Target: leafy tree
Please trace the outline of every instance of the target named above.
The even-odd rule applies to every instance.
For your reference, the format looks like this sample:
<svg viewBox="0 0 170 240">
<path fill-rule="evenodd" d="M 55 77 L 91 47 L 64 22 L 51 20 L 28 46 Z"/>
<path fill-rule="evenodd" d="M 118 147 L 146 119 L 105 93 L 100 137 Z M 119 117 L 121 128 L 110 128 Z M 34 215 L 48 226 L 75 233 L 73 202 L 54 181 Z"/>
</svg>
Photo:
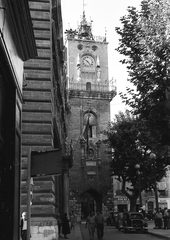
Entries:
<svg viewBox="0 0 170 240">
<path fill-rule="evenodd" d="M 162 149 L 154 149 L 154 153 L 157 155 L 156 159 L 151 159 L 150 155 L 153 150 L 155 144 L 151 134 L 148 130 L 144 122 L 138 117 L 134 117 L 127 111 L 124 113 L 120 112 L 116 117 L 115 121 L 110 123 L 109 128 L 103 132 L 106 137 L 104 142 L 109 150 L 106 152 L 111 156 L 110 167 L 111 171 L 117 178 L 122 184 L 122 192 L 129 198 L 130 202 L 130 210 L 135 212 L 136 208 L 136 202 L 138 198 L 140 193 L 139 188 L 139 177 L 140 181 L 141 191 L 155 187 L 155 181 L 160 181 L 166 173 L 167 157 L 162 157 L 164 153 Z M 138 171 L 135 167 L 137 163 L 140 167 L 140 176 Z"/>
<path fill-rule="evenodd" d="M 128 7 L 128 14 L 120 19 L 123 28 L 118 27 L 116 30 L 120 37 L 117 51 L 125 57 L 121 60 L 122 64 L 126 64 L 128 71 L 128 81 L 134 85 L 136 89 L 127 88 L 127 94 L 121 93 L 121 96 L 126 104 L 131 107 L 131 112 L 135 115 L 139 116 L 145 123 L 155 141 L 159 145 L 156 147 L 168 146 L 170 143 L 170 103 L 169 99 L 170 79 L 169 72 L 170 74 L 170 62 L 169 58 L 170 54 L 170 40 L 169 36 L 170 30 L 170 6 L 168 1 L 164 0 L 150 0 L 141 2 L 141 11 L 137 11 L 134 7 Z"/>
</svg>

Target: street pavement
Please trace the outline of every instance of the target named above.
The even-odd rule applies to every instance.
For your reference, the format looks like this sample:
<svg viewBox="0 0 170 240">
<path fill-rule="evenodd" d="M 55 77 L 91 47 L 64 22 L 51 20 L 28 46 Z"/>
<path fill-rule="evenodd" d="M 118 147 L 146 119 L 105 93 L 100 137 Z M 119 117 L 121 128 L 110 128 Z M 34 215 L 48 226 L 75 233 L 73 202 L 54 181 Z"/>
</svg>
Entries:
<svg viewBox="0 0 170 240">
<path fill-rule="evenodd" d="M 163 229 L 155 229 L 154 226 L 154 222 L 152 221 L 148 221 L 148 234 L 152 235 L 161 239 L 168 239 L 170 240 L 170 229 L 165 230 Z M 82 231 L 86 231 L 86 235 L 88 236 L 87 229 L 85 229 L 85 222 L 80 223 L 82 224 L 77 223 L 75 226 L 75 229 L 71 230 L 71 232 L 68 236 L 69 240 L 83 240 Z"/>
</svg>

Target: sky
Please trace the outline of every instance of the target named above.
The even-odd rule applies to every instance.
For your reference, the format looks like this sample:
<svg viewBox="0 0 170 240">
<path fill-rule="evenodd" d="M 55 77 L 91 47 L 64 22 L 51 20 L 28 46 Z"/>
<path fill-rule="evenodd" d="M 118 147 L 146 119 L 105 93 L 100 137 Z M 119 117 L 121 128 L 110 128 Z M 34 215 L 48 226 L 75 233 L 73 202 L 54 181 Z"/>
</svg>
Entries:
<svg viewBox="0 0 170 240">
<path fill-rule="evenodd" d="M 126 67 L 119 62 L 123 57 L 115 50 L 118 46 L 119 35 L 116 33 L 115 28 L 121 26 L 120 19 L 123 16 L 127 14 L 127 7 L 130 6 L 137 7 L 135 8 L 140 9 L 141 0 L 117 0 L 119 1 L 113 0 L 61 0 L 62 7 L 63 29 L 64 31 L 69 28 L 76 29 L 81 19 L 84 9 L 87 21 L 93 21 L 92 26 L 92 31 L 94 36 L 105 36 L 105 31 L 107 35 L 108 47 L 109 79 L 116 78 L 117 86 L 117 93 L 122 92 L 126 92 L 126 86 L 128 86 L 127 75 Z M 125 110 L 125 105 L 121 101 L 119 94 L 112 100 L 111 105 L 111 120 L 113 120 L 115 114 L 119 112 Z"/>
</svg>

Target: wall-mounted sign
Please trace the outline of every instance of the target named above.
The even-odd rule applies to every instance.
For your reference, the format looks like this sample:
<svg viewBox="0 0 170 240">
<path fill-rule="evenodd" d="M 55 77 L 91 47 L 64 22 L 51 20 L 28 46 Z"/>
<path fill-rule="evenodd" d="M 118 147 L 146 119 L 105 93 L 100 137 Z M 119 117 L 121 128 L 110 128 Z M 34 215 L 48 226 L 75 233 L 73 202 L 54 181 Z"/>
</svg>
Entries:
<svg viewBox="0 0 170 240">
<path fill-rule="evenodd" d="M 36 177 L 41 176 L 61 174 L 62 172 L 62 154 L 61 149 L 52 149 L 54 150 L 43 151 L 45 152 L 40 152 L 32 151 L 31 154 L 31 177 Z"/>
<path fill-rule="evenodd" d="M 96 161 L 86 161 L 86 166 L 96 166 Z"/>
<path fill-rule="evenodd" d="M 96 175 L 96 172 L 94 171 L 87 171 L 87 175 Z"/>
</svg>

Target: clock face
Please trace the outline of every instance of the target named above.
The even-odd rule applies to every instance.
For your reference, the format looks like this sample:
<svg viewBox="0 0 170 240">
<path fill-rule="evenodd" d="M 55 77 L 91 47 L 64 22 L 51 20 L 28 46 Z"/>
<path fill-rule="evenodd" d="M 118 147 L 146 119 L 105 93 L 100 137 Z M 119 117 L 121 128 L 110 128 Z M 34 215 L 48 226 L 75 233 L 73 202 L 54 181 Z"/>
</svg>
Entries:
<svg viewBox="0 0 170 240">
<path fill-rule="evenodd" d="M 83 66 L 90 67 L 94 66 L 94 59 L 90 56 L 85 56 L 82 58 L 82 62 Z"/>
</svg>

